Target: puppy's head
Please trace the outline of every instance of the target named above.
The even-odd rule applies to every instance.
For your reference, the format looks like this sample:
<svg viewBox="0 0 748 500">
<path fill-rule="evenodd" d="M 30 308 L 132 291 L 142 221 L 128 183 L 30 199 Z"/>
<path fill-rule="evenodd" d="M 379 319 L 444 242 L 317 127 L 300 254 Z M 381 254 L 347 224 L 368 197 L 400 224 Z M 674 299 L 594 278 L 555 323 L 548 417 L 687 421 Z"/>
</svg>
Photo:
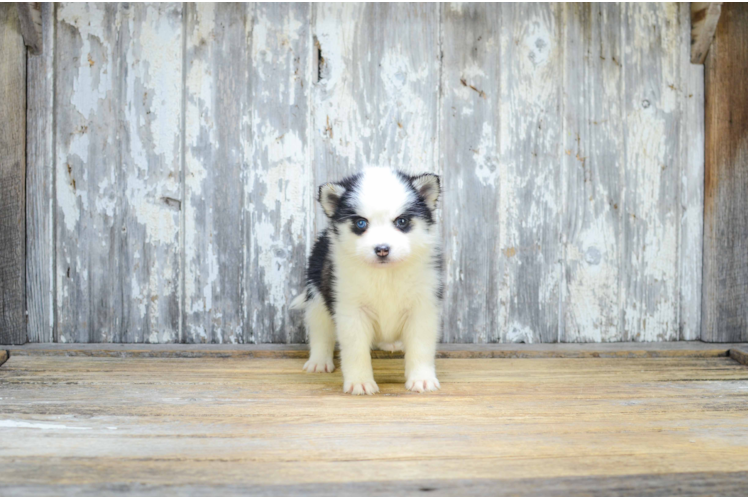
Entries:
<svg viewBox="0 0 748 500">
<path fill-rule="evenodd" d="M 374 266 L 384 267 L 422 256 L 437 244 L 436 238 L 434 213 L 440 193 L 440 179 L 436 174 L 407 175 L 389 168 L 369 167 L 362 172 L 337 183 L 323 184 L 319 190 L 319 201 L 330 220 L 341 250 Z"/>
</svg>

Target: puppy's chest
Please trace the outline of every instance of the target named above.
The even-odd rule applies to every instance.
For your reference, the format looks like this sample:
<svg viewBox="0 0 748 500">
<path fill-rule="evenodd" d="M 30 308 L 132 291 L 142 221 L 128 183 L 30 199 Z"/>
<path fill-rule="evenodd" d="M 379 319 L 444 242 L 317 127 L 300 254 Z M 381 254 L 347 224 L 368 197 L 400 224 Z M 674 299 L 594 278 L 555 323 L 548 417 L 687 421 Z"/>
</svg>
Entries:
<svg viewBox="0 0 748 500">
<path fill-rule="evenodd" d="M 423 296 L 432 293 L 428 285 L 428 280 L 414 278 L 413 274 L 362 273 L 348 280 L 344 279 L 340 280 L 339 298 L 348 303 L 347 305 L 362 311 L 372 320 L 378 337 L 387 338 L 398 335 L 414 304 L 423 300 Z"/>
</svg>

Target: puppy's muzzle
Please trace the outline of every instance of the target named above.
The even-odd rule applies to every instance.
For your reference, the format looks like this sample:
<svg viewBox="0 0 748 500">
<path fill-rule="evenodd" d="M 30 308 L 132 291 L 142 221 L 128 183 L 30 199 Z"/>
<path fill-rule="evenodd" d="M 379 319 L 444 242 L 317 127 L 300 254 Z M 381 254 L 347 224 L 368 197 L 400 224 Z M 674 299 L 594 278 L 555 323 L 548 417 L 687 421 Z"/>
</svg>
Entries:
<svg viewBox="0 0 748 500">
<path fill-rule="evenodd" d="M 383 259 L 387 257 L 391 248 L 387 245 L 377 245 L 374 250 L 377 256 L 381 259 Z"/>
</svg>

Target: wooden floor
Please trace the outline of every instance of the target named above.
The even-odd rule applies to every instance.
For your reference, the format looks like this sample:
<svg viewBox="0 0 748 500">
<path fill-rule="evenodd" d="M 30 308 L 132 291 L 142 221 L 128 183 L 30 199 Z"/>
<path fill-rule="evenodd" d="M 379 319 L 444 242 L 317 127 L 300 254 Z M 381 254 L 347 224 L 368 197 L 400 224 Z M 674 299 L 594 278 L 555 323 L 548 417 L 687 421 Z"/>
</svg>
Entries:
<svg viewBox="0 0 748 500">
<path fill-rule="evenodd" d="M 372 397 L 343 395 L 341 374 L 302 374 L 302 360 L 241 357 L 110 357 L 14 354 L 0 368 L 0 495 L 123 495 L 342 494 L 375 495 L 748 494 L 748 367 L 725 355 L 659 357 L 438 359 L 437 364 L 442 391 L 420 396 L 404 391 L 403 359 L 375 359 L 375 376 L 382 393 Z"/>
</svg>

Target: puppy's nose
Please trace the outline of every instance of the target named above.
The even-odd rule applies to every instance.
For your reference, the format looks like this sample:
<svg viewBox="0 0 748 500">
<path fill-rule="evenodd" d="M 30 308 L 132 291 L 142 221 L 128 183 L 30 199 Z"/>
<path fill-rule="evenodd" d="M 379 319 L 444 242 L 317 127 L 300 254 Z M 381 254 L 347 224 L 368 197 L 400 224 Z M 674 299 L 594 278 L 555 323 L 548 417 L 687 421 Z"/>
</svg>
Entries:
<svg viewBox="0 0 748 500">
<path fill-rule="evenodd" d="M 387 245 L 379 245 L 375 247 L 375 254 L 381 258 L 386 257 L 389 253 L 390 247 Z"/>
</svg>

